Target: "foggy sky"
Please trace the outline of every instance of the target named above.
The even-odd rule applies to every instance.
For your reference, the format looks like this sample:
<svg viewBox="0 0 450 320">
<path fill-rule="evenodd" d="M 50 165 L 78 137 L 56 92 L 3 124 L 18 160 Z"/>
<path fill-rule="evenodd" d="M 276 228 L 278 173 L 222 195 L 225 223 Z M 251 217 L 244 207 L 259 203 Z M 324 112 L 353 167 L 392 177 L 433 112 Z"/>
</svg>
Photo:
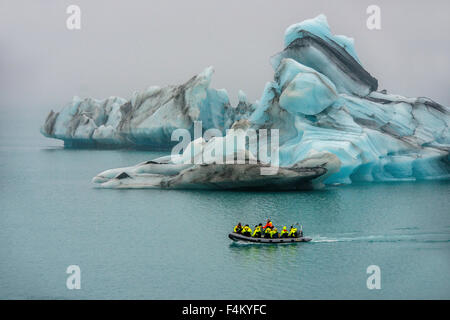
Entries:
<svg viewBox="0 0 450 320">
<path fill-rule="evenodd" d="M 104 98 L 114 95 L 129 98 L 134 90 L 143 90 L 152 85 L 181 84 L 210 65 L 215 66 L 212 87 L 227 89 L 232 103 L 236 103 L 238 90 L 243 89 L 251 102 L 260 98 L 265 83 L 273 79 L 273 71 L 269 63 L 269 57 L 282 50 L 284 30 L 290 25 L 323 13 L 327 16 L 332 32 L 355 38 L 355 47 L 362 64 L 379 82 L 379 88 L 407 96 L 427 96 L 445 105 L 450 105 L 449 81 L 450 77 L 448 55 L 450 43 L 449 26 L 450 1 L 405 1 L 357 0 L 353 1 L 255 0 L 198 0 L 180 1 L 154 0 L 100 1 L 96 0 L 46 1 L 0 0 L 0 108 L 4 110 L 35 111 L 44 117 L 50 109 L 58 110 L 74 96 Z M 381 6 L 382 30 L 372 32 L 366 28 L 366 9 L 371 3 Z M 66 9 L 71 3 L 81 7 L 81 31 L 71 31 L 66 28 Z"/>
</svg>

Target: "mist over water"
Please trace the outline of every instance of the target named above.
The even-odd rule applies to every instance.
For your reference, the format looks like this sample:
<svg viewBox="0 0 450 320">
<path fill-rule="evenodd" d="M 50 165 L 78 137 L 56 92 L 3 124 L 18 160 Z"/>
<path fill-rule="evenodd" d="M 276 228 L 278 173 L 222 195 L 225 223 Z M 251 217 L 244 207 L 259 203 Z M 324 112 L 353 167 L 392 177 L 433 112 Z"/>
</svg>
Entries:
<svg viewBox="0 0 450 320">
<path fill-rule="evenodd" d="M 425 1 L 355 0 L 332 1 L 328 0 L 302 1 L 284 0 L 280 1 L 238 0 L 219 1 L 197 0 L 170 2 L 163 0 L 134 0 L 115 2 L 104 0 L 77 0 L 81 13 L 81 30 L 71 31 L 66 28 L 67 7 L 76 3 L 66 0 L 56 2 L 16 0 L 0 2 L 0 88 L 0 109 L 21 108 L 25 112 L 37 110 L 46 115 L 51 108 L 59 110 L 76 95 L 82 97 L 106 98 L 112 95 L 130 98 L 134 90 L 141 91 L 152 85 L 181 84 L 211 65 L 215 67 L 212 86 L 227 89 L 233 105 L 237 103 L 237 91 L 243 89 L 251 102 L 260 99 L 265 83 L 273 79 L 273 71 L 269 62 L 270 57 L 283 49 L 283 37 L 285 29 L 292 24 L 315 17 L 321 13 L 326 15 L 333 33 L 346 35 L 355 39 L 355 48 L 364 67 L 379 80 L 380 89 L 410 97 L 427 96 L 444 105 L 450 105 L 450 94 L 448 90 L 450 64 L 448 58 L 450 39 L 447 16 L 450 9 L 450 3 L 445 0 L 434 0 L 431 4 Z M 367 7 L 373 3 L 381 7 L 381 30 L 372 31 L 366 27 Z"/>
<path fill-rule="evenodd" d="M 264 192 L 141 190 L 96 190 L 90 182 L 94 175 L 105 169 L 131 165 L 160 156 L 164 153 L 123 150 L 64 150 L 59 142 L 39 136 L 39 118 L 23 119 L 20 126 L 3 118 L 0 147 L 0 298 L 65 299 L 109 298 L 164 299 L 242 299 L 369 298 L 450 298 L 450 219 L 449 215 L 450 181 L 406 183 L 380 183 L 330 187 L 323 190 L 307 192 Z M 312 242 L 290 245 L 262 245 L 235 243 L 226 237 L 236 222 L 249 223 L 251 227 L 271 217 L 277 227 L 300 222 L 306 235 L 312 237 Z M 73 264 L 81 266 L 81 290 L 67 290 L 66 285 L 66 268 Z M 367 290 L 368 265 L 378 265 L 381 270 L 381 290 Z"/>
</svg>

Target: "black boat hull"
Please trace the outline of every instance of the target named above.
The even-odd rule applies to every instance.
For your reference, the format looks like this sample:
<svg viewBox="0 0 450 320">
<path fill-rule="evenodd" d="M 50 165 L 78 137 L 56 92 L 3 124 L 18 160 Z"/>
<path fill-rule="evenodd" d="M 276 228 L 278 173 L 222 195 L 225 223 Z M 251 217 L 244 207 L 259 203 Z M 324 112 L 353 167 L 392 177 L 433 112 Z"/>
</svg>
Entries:
<svg viewBox="0 0 450 320">
<path fill-rule="evenodd" d="M 241 234 L 235 233 L 233 232 L 228 235 L 231 240 L 238 241 L 243 241 L 255 243 L 270 243 L 274 244 L 289 243 L 303 242 L 307 242 L 313 240 L 310 238 L 305 237 L 291 238 L 257 238 L 245 236 Z"/>
</svg>

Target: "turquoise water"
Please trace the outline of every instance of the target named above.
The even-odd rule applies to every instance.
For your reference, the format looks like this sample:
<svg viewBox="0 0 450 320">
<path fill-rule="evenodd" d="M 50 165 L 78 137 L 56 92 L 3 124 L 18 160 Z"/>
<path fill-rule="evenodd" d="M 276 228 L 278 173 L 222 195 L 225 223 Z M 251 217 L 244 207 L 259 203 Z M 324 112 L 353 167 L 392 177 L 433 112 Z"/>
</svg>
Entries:
<svg viewBox="0 0 450 320">
<path fill-rule="evenodd" d="M 108 150 L 65 150 L 59 142 L 40 137 L 38 132 L 39 120 L 31 124 L 2 121 L 0 146 L 0 298 L 62 299 L 121 298 L 144 299 L 330 299 L 450 298 L 450 182 L 437 182 L 366 184 L 335 187 L 309 192 L 238 192 L 145 190 L 103 190 L 94 188 L 90 181 L 93 176 L 104 169 L 130 165 L 159 156 L 163 153 Z M 277 224 L 302 223 L 305 234 L 313 238 L 311 243 L 276 246 L 232 243 L 226 236 L 237 221 L 253 224 L 263 221 L 269 216 Z M 81 269 L 81 290 L 66 289 L 66 268 L 70 265 L 79 265 Z M 381 270 L 381 290 L 368 290 L 366 268 L 370 265 L 378 265 Z"/>
</svg>

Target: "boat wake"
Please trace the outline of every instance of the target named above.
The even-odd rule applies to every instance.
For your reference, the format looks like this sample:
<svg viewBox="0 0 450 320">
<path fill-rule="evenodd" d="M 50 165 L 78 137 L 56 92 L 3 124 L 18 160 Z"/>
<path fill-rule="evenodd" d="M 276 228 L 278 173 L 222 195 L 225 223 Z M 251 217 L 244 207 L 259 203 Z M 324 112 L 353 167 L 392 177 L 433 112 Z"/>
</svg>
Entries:
<svg viewBox="0 0 450 320">
<path fill-rule="evenodd" d="M 431 243 L 441 243 L 450 242 L 450 232 L 443 232 L 419 232 L 403 234 L 382 234 L 366 235 L 350 234 L 346 234 L 331 236 L 322 236 L 320 235 L 312 236 L 312 243 L 323 243 L 346 242 L 386 242 L 390 243 L 395 242 L 408 242 Z"/>
</svg>

